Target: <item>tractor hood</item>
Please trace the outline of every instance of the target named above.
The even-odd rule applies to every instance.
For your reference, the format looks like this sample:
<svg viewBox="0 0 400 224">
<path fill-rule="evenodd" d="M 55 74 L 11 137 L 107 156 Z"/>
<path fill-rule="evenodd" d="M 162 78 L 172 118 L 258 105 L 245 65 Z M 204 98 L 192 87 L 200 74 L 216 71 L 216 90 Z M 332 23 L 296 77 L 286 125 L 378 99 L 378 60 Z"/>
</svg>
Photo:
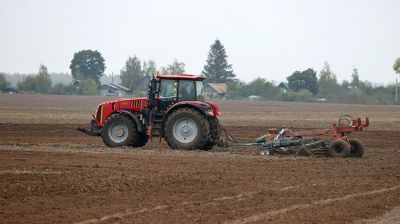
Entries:
<svg viewBox="0 0 400 224">
<path fill-rule="evenodd" d="M 146 108 L 148 105 L 148 99 L 145 97 L 139 97 L 137 98 L 130 98 L 107 101 L 99 104 L 97 107 L 95 119 L 98 126 L 102 126 L 104 123 L 106 118 L 113 113 L 119 110 L 126 110 L 139 113 L 142 108 Z"/>
<path fill-rule="evenodd" d="M 124 105 L 128 103 L 128 105 L 131 101 L 135 101 L 139 100 L 143 101 L 143 100 L 147 101 L 147 98 L 145 97 L 139 97 L 135 98 L 130 98 L 118 99 L 110 101 L 106 101 L 99 104 L 97 105 L 100 106 L 104 106 L 108 104 L 120 104 Z"/>
</svg>

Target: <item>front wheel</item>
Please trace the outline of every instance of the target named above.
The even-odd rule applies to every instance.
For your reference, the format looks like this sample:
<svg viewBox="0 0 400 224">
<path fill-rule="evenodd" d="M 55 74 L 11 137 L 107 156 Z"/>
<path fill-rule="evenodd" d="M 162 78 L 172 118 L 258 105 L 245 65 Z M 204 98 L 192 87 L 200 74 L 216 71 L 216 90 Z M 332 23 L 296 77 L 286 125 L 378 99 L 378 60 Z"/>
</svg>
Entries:
<svg viewBox="0 0 400 224">
<path fill-rule="evenodd" d="M 190 108 L 181 108 L 174 111 L 168 116 L 165 124 L 164 135 L 167 142 L 170 147 L 174 149 L 182 149 L 189 150 L 197 148 L 201 148 L 205 146 L 208 141 L 208 137 L 210 133 L 210 128 L 206 117 L 195 110 Z"/>
<path fill-rule="evenodd" d="M 132 119 L 125 115 L 121 114 L 114 114 L 109 116 L 106 121 L 101 131 L 101 136 L 103 141 L 107 146 L 112 147 L 120 147 L 130 145 L 136 145 L 139 136 L 138 135 L 137 127 L 135 123 Z"/>
</svg>

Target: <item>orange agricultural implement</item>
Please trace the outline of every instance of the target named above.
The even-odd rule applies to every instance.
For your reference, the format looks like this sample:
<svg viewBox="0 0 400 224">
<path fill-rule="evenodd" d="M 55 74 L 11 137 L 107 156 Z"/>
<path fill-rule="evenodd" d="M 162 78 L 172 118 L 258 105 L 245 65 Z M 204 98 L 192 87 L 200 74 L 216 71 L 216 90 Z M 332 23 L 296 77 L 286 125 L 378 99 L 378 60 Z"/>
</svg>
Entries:
<svg viewBox="0 0 400 224">
<path fill-rule="evenodd" d="M 361 118 L 354 118 L 349 115 L 341 115 L 338 124 L 334 123 L 331 128 L 325 129 L 311 130 L 295 131 L 285 127 L 280 129 L 272 128 L 268 129 L 267 133 L 257 138 L 250 142 L 239 142 L 233 139 L 226 131 L 227 139 L 220 142 L 220 146 L 228 147 L 231 146 L 246 146 L 253 145 L 258 146 L 262 154 L 289 154 L 308 155 L 312 154 L 325 155 L 333 157 L 361 157 L 364 153 L 364 146 L 360 140 L 356 139 L 350 139 L 350 133 L 360 131 L 369 126 L 369 119 L 365 118 L 365 123 L 362 123 Z"/>
</svg>

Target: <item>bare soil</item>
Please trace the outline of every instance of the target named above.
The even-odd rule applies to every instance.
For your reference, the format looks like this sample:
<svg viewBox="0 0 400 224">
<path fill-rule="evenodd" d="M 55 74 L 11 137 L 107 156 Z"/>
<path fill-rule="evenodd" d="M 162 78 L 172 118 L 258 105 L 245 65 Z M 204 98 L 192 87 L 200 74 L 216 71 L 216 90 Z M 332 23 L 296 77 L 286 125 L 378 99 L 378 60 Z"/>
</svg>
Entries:
<svg viewBox="0 0 400 224">
<path fill-rule="evenodd" d="M 86 136 L 74 130 L 89 121 L 97 103 L 106 99 L 98 97 L 28 95 L 0 95 L 0 223 L 267 223 L 370 223 L 379 222 L 381 216 L 388 220 L 399 220 L 388 217 L 400 206 L 400 106 L 351 105 L 273 102 L 251 102 L 223 101 L 217 102 L 223 113 L 221 121 L 231 134 L 240 139 L 248 140 L 263 134 L 268 127 L 291 123 L 296 128 L 310 128 L 329 127 L 342 112 L 371 118 L 371 128 L 352 136 L 363 141 L 367 149 L 363 158 L 332 159 L 328 158 L 281 156 L 261 156 L 256 149 L 251 147 L 234 149 L 216 148 L 208 152 L 170 150 L 163 140 L 154 139 L 144 147 L 136 149 L 126 147 L 113 149 L 105 147 L 100 138 Z"/>
</svg>

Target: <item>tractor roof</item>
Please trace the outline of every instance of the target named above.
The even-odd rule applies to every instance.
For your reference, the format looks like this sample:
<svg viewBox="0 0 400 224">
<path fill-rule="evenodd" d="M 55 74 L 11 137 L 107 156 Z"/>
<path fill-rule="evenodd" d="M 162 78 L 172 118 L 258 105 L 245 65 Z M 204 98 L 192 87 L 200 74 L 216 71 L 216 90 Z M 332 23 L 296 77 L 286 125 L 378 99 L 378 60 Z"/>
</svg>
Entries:
<svg viewBox="0 0 400 224">
<path fill-rule="evenodd" d="M 198 80 L 203 80 L 206 78 L 202 76 L 198 76 L 190 74 L 184 74 L 168 75 L 164 75 L 158 74 L 157 77 L 161 79 L 181 79 Z"/>
</svg>

